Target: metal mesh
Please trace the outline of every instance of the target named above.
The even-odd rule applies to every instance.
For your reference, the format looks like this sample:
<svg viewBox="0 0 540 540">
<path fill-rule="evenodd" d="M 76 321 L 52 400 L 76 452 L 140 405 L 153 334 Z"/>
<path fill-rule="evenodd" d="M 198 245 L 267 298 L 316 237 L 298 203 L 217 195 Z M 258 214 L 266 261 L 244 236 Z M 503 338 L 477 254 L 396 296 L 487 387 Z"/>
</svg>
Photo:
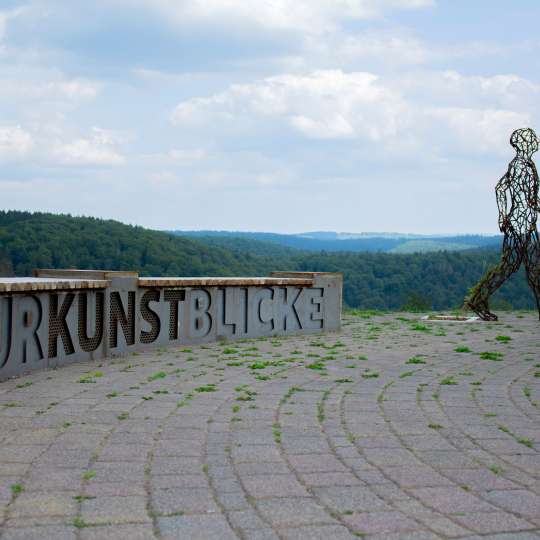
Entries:
<svg viewBox="0 0 540 540">
<path fill-rule="evenodd" d="M 128 291 L 128 314 L 125 313 L 121 298 L 120 292 L 111 292 L 110 299 L 110 313 L 109 317 L 110 327 L 110 347 L 114 348 L 118 346 L 118 323 L 120 323 L 127 345 L 133 345 L 135 342 L 135 291 Z"/>
<path fill-rule="evenodd" d="M 539 139 L 531 128 L 517 129 L 511 136 L 510 143 L 516 150 L 516 156 L 510 163 L 507 172 L 496 185 L 496 194 L 499 213 L 499 227 L 504 236 L 501 260 L 499 264 L 488 271 L 476 286 L 472 288 L 465 300 L 464 307 L 472 310 L 484 320 L 498 320 L 498 317 L 489 310 L 489 298 L 524 263 L 528 282 L 534 294 L 540 318 L 540 241 L 537 229 L 537 214 L 540 210 L 539 193 L 539 177 L 532 156 L 539 148 Z"/>
<path fill-rule="evenodd" d="M 140 341 L 145 344 L 153 343 L 159 336 L 161 326 L 159 318 L 155 312 L 149 308 L 149 302 L 158 302 L 160 298 L 160 290 L 150 290 L 145 292 L 141 300 L 140 310 L 142 318 L 151 325 L 151 331 L 142 331 Z"/>
<path fill-rule="evenodd" d="M 165 290 L 164 296 L 165 300 L 170 303 L 169 330 L 169 340 L 178 340 L 178 329 L 179 309 L 178 305 L 180 301 L 185 301 L 185 290 L 173 290 Z"/>
<path fill-rule="evenodd" d="M 87 293 L 80 293 L 78 296 L 78 332 L 79 342 L 83 351 L 88 352 L 92 352 L 96 350 L 102 341 L 104 325 L 104 293 L 97 291 L 96 296 L 95 323 L 95 332 L 93 336 L 89 337 L 87 332 L 88 324 L 88 313 L 87 308 L 88 302 Z"/>
<path fill-rule="evenodd" d="M 66 355 L 74 354 L 74 348 L 72 340 L 66 320 L 67 315 L 74 299 L 74 293 L 67 293 L 59 311 L 58 306 L 59 295 L 53 293 L 49 297 L 49 333 L 48 354 L 49 358 L 53 358 L 57 356 L 58 352 L 58 336 L 62 341 Z M 31 321 L 25 321 L 28 326 Z"/>
</svg>

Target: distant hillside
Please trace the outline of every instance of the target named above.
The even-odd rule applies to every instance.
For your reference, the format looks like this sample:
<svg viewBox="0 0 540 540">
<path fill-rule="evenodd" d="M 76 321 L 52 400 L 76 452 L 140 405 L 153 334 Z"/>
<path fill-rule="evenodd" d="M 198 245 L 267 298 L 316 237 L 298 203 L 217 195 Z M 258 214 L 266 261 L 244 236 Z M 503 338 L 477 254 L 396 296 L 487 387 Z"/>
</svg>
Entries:
<svg viewBox="0 0 540 540">
<path fill-rule="evenodd" d="M 348 306 L 363 309 L 400 309 L 404 307 L 441 310 L 460 306 L 466 292 L 490 265 L 495 264 L 499 256 L 496 249 L 410 254 L 300 251 L 263 240 L 225 237 L 228 246 L 208 244 L 216 238 L 182 238 L 166 233 L 125 225 L 119 222 L 82 217 L 22 212 L 0 212 L 0 273 L 5 274 L 28 275 L 37 267 L 136 270 L 142 275 L 213 276 L 267 275 L 271 270 L 336 271 L 344 274 L 344 301 Z M 533 308 L 533 299 L 522 274 L 512 278 L 495 298 L 495 305 L 518 308 Z"/>
<path fill-rule="evenodd" d="M 272 241 L 255 239 L 240 237 L 218 236 L 190 236 L 182 238 L 187 238 L 194 240 L 208 246 L 216 247 L 243 253 L 248 253 L 259 256 L 268 257 L 287 257 L 299 254 L 305 251 L 277 243 Z"/>
<path fill-rule="evenodd" d="M 271 262 L 245 253 L 230 251 L 217 247 L 210 247 L 196 241 L 138 227 L 129 226 L 115 221 L 65 215 L 22 212 L 0 212 L 0 253 L 4 252 L 4 266 L 9 265 L 17 276 L 30 275 L 34 268 L 68 268 L 138 270 L 141 275 L 179 275 L 184 276 L 256 274 L 267 270 Z"/>
<path fill-rule="evenodd" d="M 369 233 L 355 234 L 351 233 L 319 232 L 292 234 L 282 234 L 258 232 L 204 231 L 171 231 L 172 234 L 188 238 L 195 238 L 205 243 L 217 246 L 228 247 L 232 246 L 236 249 L 253 253 L 261 253 L 262 246 L 259 242 L 271 243 L 303 251 L 348 252 L 370 252 L 421 253 L 437 251 L 456 251 L 479 248 L 494 247 L 500 245 L 502 239 L 498 236 L 491 236 L 471 235 L 444 237 L 435 236 L 403 235 L 392 233 Z M 235 245 L 231 239 L 243 240 Z M 250 241 L 257 241 L 252 245 Z"/>
<path fill-rule="evenodd" d="M 476 248 L 477 246 L 471 243 L 462 242 L 447 240 L 446 239 L 441 241 L 428 239 L 417 239 L 413 240 L 409 240 L 401 243 L 389 251 L 391 253 L 423 253 L 443 251 L 462 251 Z"/>
</svg>

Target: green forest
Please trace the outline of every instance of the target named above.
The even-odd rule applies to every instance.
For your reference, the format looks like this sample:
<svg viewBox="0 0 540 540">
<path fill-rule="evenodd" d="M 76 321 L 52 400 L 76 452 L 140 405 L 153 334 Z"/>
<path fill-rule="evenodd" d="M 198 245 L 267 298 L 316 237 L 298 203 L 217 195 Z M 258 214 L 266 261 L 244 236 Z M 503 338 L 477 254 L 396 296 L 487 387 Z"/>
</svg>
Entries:
<svg viewBox="0 0 540 540">
<path fill-rule="evenodd" d="M 294 248 L 267 244 L 248 250 L 250 239 L 231 240 L 218 245 L 176 235 L 94 218 L 3 210 L 0 214 L 0 274 L 5 275 L 29 276 L 34 268 L 62 268 L 134 270 L 145 276 L 246 276 L 265 275 L 272 270 L 327 271 L 342 272 L 344 277 L 344 301 L 347 306 L 360 309 L 392 310 L 399 309 L 439 310 L 459 307 L 467 291 L 489 267 L 498 261 L 498 248 L 484 248 L 475 250 L 404 254 L 369 252 L 329 252 L 301 251 Z M 497 308 L 529 309 L 534 307 L 533 298 L 521 271 L 509 281 L 494 298 L 493 306 Z"/>
</svg>

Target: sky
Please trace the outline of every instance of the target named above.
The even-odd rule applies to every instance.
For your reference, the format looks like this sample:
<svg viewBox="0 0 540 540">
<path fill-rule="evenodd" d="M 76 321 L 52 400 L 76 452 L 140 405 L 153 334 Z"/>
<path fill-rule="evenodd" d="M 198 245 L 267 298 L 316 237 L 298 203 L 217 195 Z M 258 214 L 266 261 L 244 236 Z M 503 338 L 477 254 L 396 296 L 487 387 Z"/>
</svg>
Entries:
<svg viewBox="0 0 540 540">
<path fill-rule="evenodd" d="M 383 231 L 431 234 L 497 233 L 497 212 L 493 188 L 514 155 L 508 141 L 514 128 L 540 128 L 540 3 L 536 0 L 211 0 L 0 0 L 0 208 L 98 216 L 157 229 L 204 229 L 291 232 L 320 230 L 358 232 Z"/>
</svg>

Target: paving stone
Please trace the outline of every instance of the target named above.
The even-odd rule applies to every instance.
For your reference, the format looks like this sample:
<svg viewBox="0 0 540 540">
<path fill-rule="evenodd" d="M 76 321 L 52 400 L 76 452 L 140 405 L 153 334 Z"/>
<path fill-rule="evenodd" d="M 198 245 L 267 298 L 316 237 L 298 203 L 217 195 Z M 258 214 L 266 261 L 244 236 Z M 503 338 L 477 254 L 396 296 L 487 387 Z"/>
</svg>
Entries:
<svg viewBox="0 0 540 540">
<path fill-rule="evenodd" d="M 351 510 L 356 511 L 366 511 L 389 510 L 388 504 L 366 487 L 326 487 L 324 488 L 317 488 L 312 491 L 323 503 L 337 511 Z"/>
<path fill-rule="evenodd" d="M 28 476 L 25 482 L 25 491 L 54 491 L 79 490 L 83 482 L 83 475 L 86 469 L 78 468 L 73 469 L 61 468 L 40 468 L 38 469 L 33 469 Z"/>
<path fill-rule="evenodd" d="M 429 506 L 440 512 L 449 514 L 454 512 L 489 511 L 495 511 L 494 507 L 462 489 L 458 487 L 436 487 L 434 488 L 420 488 L 410 490 L 413 495 Z"/>
<path fill-rule="evenodd" d="M 466 455 L 462 452 L 457 450 L 453 451 L 441 450 L 435 450 L 431 451 L 417 451 L 416 454 L 420 460 L 429 465 L 441 469 L 441 470 L 459 468 L 457 469 L 468 468 L 473 468 L 475 464 L 474 460 Z"/>
<path fill-rule="evenodd" d="M 80 531 L 80 540 L 156 540 L 152 525 L 115 525 L 113 526 L 105 526 L 85 528 Z"/>
<path fill-rule="evenodd" d="M 454 519 L 468 528 L 474 531 L 482 534 L 508 532 L 513 531 L 520 531 L 536 528 L 532 524 L 511 514 L 499 511 L 500 512 L 483 512 L 473 513 L 457 516 Z"/>
<path fill-rule="evenodd" d="M 512 512 L 529 517 L 540 517 L 540 496 L 525 490 L 507 490 L 505 491 L 493 491 L 486 493 L 485 497 L 494 503 L 503 507 Z"/>
<path fill-rule="evenodd" d="M 224 517 L 220 515 L 192 515 L 188 516 L 164 517 L 157 519 L 157 525 L 161 535 L 164 540 L 215 540 L 219 538 L 221 540 L 237 540 L 237 536 L 232 530 Z"/>
<path fill-rule="evenodd" d="M 212 478 L 211 483 L 214 490 L 218 493 L 234 493 L 243 491 L 240 481 L 236 478 Z"/>
<path fill-rule="evenodd" d="M 178 512 L 191 513 L 201 513 L 218 512 L 219 510 L 214 500 L 212 492 L 207 488 L 172 488 L 170 489 L 161 489 L 153 491 L 151 499 L 153 511 L 159 514 L 166 514 Z"/>
<path fill-rule="evenodd" d="M 361 485 L 361 483 L 356 476 L 349 472 L 333 472 L 329 473 L 302 473 L 301 476 L 303 482 L 307 485 L 313 487 L 347 486 L 356 486 Z"/>
<path fill-rule="evenodd" d="M 429 518 L 422 516 L 418 516 L 418 520 L 434 531 L 448 538 L 459 538 L 471 533 L 471 529 L 458 525 L 449 518 L 440 516 L 436 517 L 430 516 Z"/>
<path fill-rule="evenodd" d="M 146 504 L 146 498 L 130 496 L 122 497 L 114 497 L 106 496 L 88 500 L 83 500 L 81 506 L 81 516 L 84 522 L 92 524 L 106 524 L 110 523 L 114 524 L 131 523 L 148 523 L 151 521 L 147 513 Z"/>
<path fill-rule="evenodd" d="M 257 507 L 263 517 L 275 527 L 289 527 L 316 524 L 334 523 L 334 519 L 329 516 L 322 507 L 307 498 L 281 498 L 277 499 L 268 499 L 257 501 Z"/>
<path fill-rule="evenodd" d="M 233 511 L 228 514 L 228 517 L 233 527 L 239 529 L 256 529 L 265 528 L 266 524 L 257 514 L 252 508 L 247 508 L 249 509 L 237 511 Z"/>
<path fill-rule="evenodd" d="M 139 483 L 125 482 L 87 482 L 81 490 L 81 494 L 85 496 L 96 497 L 101 497 L 105 496 L 116 497 L 139 496 L 146 496 L 147 492 L 143 481 Z"/>
<path fill-rule="evenodd" d="M 356 532 L 365 534 L 386 533 L 414 531 L 421 528 L 417 523 L 400 512 L 390 511 L 386 512 L 374 512 L 358 513 L 344 516 L 344 521 L 348 523 Z"/>
<path fill-rule="evenodd" d="M 4 525 L 5 529 L 28 528 L 50 526 L 66 526 L 66 524 L 71 525 L 75 516 L 50 516 L 39 515 L 35 516 L 11 517 L 5 520 Z"/>
<path fill-rule="evenodd" d="M 347 528 L 343 526 L 327 525 L 322 525 L 320 526 L 314 526 L 300 527 L 292 529 L 285 529 L 280 531 L 280 535 L 286 540 L 326 540 L 330 539 L 335 540 L 350 540 L 357 537 L 350 533 Z"/>
<path fill-rule="evenodd" d="M 147 458 L 147 453 L 151 450 L 151 446 L 147 445 L 131 444 L 113 444 L 115 445 L 110 445 L 102 449 L 99 454 L 99 461 L 105 461 L 114 462 L 118 461 L 123 462 L 138 462 L 136 461 L 145 462 Z"/>
<path fill-rule="evenodd" d="M 254 462 L 250 463 L 241 463 L 236 466 L 236 470 L 240 476 L 265 474 L 269 475 L 282 474 L 290 474 L 290 470 L 285 463 L 271 463 L 265 462 L 261 463 Z"/>
<path fill-rule="evenodd" d="M 289 475 L 277 475 L 269 477 L 266 474 L 261 476 L 250 476 L 243 479 L 243 484 L 248 494 L 255 499 L 270 497 L 291 497 L 300 496 L 298 497 L 308 496 L 306 489 L 297 481 Z"/>
<path fill-rule="evenodd" d="M 208 480 L 204 474 L 200 473 L 200 474 L 170 475 L 158 475 L 152 476 L 151 481 L 152 487 L 156 489 L 177 488 L 203 488 L 208 487 Z"/>
<path fill-rule="evenodd" d="M 64 540 L 76 540 L 76 529 L 71 526 L 56 525 L 58 526 L 50 526 L 28 527 L 14 528 L 4 529 L 1 533 L 2 540 L 41 540 L 45 539 Z"/>
<path fill-rule="evenodd" d="M 10 509 L 9 514 L 11 518 L 22 518 L 36 516 L 41 516 L 45 517 L 52 516 L 70 516 L 75 515 L 77 508 L 76 504 L 73 498 L 74 493 L 55 494 L 44 492 L 33 492 L 25 493 L 23 492 L 13 503 Z"/>
<path fill-rule="evenodd" d="M 376 449 L 366 449 L 364 452 L 369 462 L 377 466 L 400 466 L 412 467 L 421 465 L 410 451 L 403 448 L 399 448 L 383 449 L 380 448 Z"/>
<path fill-rule="evenodd" d="M 539 540 L 540 534 L 537 534 L 529 532 L 514 532 L 510 533 L 494 534 L 487 537 L 491 540 Z M 469 536 L 461 540 L 484 540 L 487 536 Z"/>
<path fill-rule="evenodd" d="M 44 447 L 40 445 L 29 446 L 17 445 L 7 445 L 0 447 L 0 462 L 9 463 L 31 463 L 44 452 Z"/>
<path fill-rule="evenodd" d="M 303 473 L 314 472 L 346 472 L 345 466 L 332 454 L 310 454 L 308 455 L 300 455 L 290 456 L 289 461 L 292 467 L 296 470 Z"/>
<path fill-rule="evenodd" d="M 184 474 L 195 474 L 201 471 L 203 464 L 201 459 L 192 457 L 188 458 L 174 457 L 158 457 L 153 460 L 152 469 L 152 473 L 157 475 Z"/>
<path fill-rule="evenodd" d="M 424 487 L 447 486 L 452 486 L 453 483 L 433 469 L 425 466 L 404 466 L 402 467 L 391 467 L 383 469 L 385 474 L 402 488 Z"/>
<path fill-rule="evenodd" d="M 223 509 L 228 512 L 235 510 L 243 510 L 250 506 L 249 505 L 246 497 L 243 492 L 238 492 L 234 493 L 221 493 L 216 495 L 217 500 Z"/>
<path fill-rule="evenodd" d="M 518 487 L 515 482 L 501 476 L 495 474 L 489 469 L 484 468 L 482 469 L 458 469 L 446 471 L 445 472 L 456 484 L 468 486 L 476 491 L 486 491 L 510 489 L 514 489 Z"/>
<path fill-rule="evenodd" d="M 144 470 L 144 463 L 139 462 L 133 463 L 118 463 L 100 462 L 98 461 L 92 465 L 91 470 L 95 472 L 95 476 L 91 480 L 92 483 L 107 482 L 105 483 L 116 482 L 135 482 L 144 480 L 145 471 Z"/>
<path fill-rule="evenodd" d="M 253 540 L 280 540 L 280 538 L 273 529 L 267 527 L 267 528 L 253 530 L 253 529 L 244 530 L 242 531 L 246 539 Z"/>
<path fill-rule="evenodd" d="M 440 540 L 444 537 L 429 531 L 412 531 L 414 532 L 396 533 L 386 533 L 371 535 L 368 536 L 369 540 Z"/>
</svg>

